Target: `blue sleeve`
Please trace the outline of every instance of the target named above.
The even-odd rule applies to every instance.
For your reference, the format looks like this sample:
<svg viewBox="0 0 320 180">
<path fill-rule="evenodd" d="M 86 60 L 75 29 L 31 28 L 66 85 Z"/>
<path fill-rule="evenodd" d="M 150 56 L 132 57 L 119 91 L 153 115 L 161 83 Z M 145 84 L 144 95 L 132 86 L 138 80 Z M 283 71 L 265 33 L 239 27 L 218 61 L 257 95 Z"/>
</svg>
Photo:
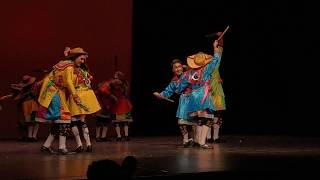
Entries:
<svg viewBox="0 0 320 180">
<path fill-rule="evenodd" d="M 177 82 L 173 81 L 171 81 L 167 87 L 166 86 L 165 90 L 160 93 L 161 95 L 168 98 L 174 94 L 176 90 L 177 86 Z"/>
</svg>

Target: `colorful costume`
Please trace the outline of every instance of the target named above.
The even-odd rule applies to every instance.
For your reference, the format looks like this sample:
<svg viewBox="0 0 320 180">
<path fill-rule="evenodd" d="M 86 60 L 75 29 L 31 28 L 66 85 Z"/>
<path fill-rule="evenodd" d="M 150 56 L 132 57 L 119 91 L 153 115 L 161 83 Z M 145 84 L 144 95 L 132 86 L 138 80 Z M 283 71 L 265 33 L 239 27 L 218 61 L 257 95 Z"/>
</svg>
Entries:
<svg viewBox="0 0 320 180">
<path fill-rule="evenodd" d="M 23 132 L 27 130 L 27 137 L 26 141 L 34 142 L 37 141 L 37 134 L 39 126 L 39 125 L 35 120 L 35 116 L 38 110 L 37 96 L 38 94 L 38 88 L 41 83 L 42 82 L 36 82 L 36 78 L 28 75 L 26 75 L 22 77 L 22 81 L 20 83 L 16 84 L 11 84 L 12 94 L 11 94 L 14 99 L 18 101 L 18 109 L 20 109 L 23 114 L 24 118 L 24 121 L 20 121 L 18 125 L 19 130 L 22 136 L 24 136 Z"/>
<path fill-rule="evenodd" d="M 44 78 L 42 87 L 41 88 L 39 96 L 38 101 L 40 105 L 36 120 L 40 122 L 68 123 L 72 122 L 71 121 L 71 115 L 66 98 L 66 93 L 69 93 L 75 96 L 76 92 L 75 87 L 74 87 L 72 79 L 74 68 L 74 63 L 71 61 L 65 60 L 67 61 L 61 61 L 53 67 L 53 70 Z"/>
<path fill-rule="evenodd" d="M 109 97 L 112 100 L 109 106 L 110 107 L 110 111 L 112 115 L 112 122 L 115 126 L 117 137 L 116 141 L 121 141 L 122 138 L 120 130 L 120 126 L 123 126 L 124 132 L 124 139 L 129 142 L 129 123 L 133 121 L 132 118 L 131 114 L 132 106 L 130 101 L 128 97 L 128 82 L 125 80 L 123 72 L 117 71 L 115 74 L 115 78 L 113 79 L 109 82 L 108 91 L 109 91 L 106 95 L 110 92 Z"/>
<path fill-rule="evenodd" d="M 189 94 L 191 91 L 191 89 L 190 88 L 186 88 L 180 96 L 179 101 L 179 105 L 176 114 L 177 119 L 178 117 L 178 124 L 194 125 L 194 121 L 192 121 L 188 114 L 187 108 L 189 103 Z M 179 84 L 179 77 L 175 75 L 172 79 L 168 86 L 165 88 L 166 89 L 159 94 L 162 96 L 168 98 L 170 97 L 176 92 L 178 84 Z"/>
<path fill-rule="evenodd" d="M 41 152 L 56 153 L 51 149 L 51 145 L 56 135 L 59 135 L 59 154 L 70 154 L 66 148 L 66 143 L 67 129 L 68 125 L 71 121 L 71 114 L 68 105 L 66 97 L 67 93 L 73 95 L 71 96 L 76 96 L 76 90 L 74 86 L 72 77 L 74 72 L 74 62 L 70 60 L 63 60 L 54 66 L 52 71 L 44 78 L 42 87 L 41 88 L 39 96 L 38 101 L 40 105 L 36 120 L 40 122 L 49 122 L 53 123 L 52 127 L 51 127 L 49 136 L 41 148 Z"/>
<path fill-rule="evenodd" d="M 196 125 L 196 122 L 189 116 L 188 109 L 190 98 L 190 96 L 191 88 L 186 88 L 180 95 L 179 100 L 179 104 L 177 109 L 176 116 L 178 119 L 178 123 L 180 127 L 180 130 L 182 134 L 183 138 L 183 143 L 184 147 L 188 147 L 193 141 L 193 137 L 191 132 L 189 127 L 189 131 L 187 126 L 192 126 Z M 168 98 L 172 96 L 176 91 L 179 83 L 180 83 L 180 79 L 179 81 L 180 76 L 176 75 L 172 78 L 172 79 L 168 86 L 165 88 L 166 89 L 159 94 L 162 96 Z"/>
<path fill-rule="evenodd" d="M 109 107 L 111 106 L 112 102 L 110 89 L 109 85 L 109 81 L 106 81 L 99 83 L 98 88 L 96 91 L 96 95 L 101 105 L 101 109 L 102 108 L 96 115 L 96 140 L 97 142 L 104 141 L 111 141 L 106 137 L 107 135 L 108 125 L 111 121 L 111 113 Z M 100 135 L 101 127 L 102 128 L 102 132 Z"/>
<path fill-rule="evenodd" d="M 212 56 L 201 53 L 200 57 L 201 56 L 206 56 L 207 59 L 210 59 L 210 62 L 205 66 L 199 69 L 190 69 L 189 71 L 185 72 L 181 79 L 181 81 L 178 86 L 178 92 L 181 92 L 191 85 L 192 90 L 190 94 L 191 95 L 190 100 L 190 106 L 188 107 L 188 111 L 192 117 L 196 117 L 196 116 L 208 118 L 213 118 L 212 114 L 207 112 L 212 112 L 215 110 L 212 99 L 212 96 L 210 96 L 210 83 L 211 75 L 215 67 L 220 61 L 220 57 L 216 52 L 212 60 Z M 194 55 L 189 58 L 195 58 Z"/>
<path fill-rule="evenodd" d="M 222 82 L 219 71 L 220 63 L 221 62 L 219 62 L 214 69 L 212 75 L 210 84 L 211 88 L 211 95 L 213 100 L 214 108 L 215 106 L 214 117 L 214 124 L 210 127 L 207 139 L 208 139 L 209 142 L 215 142 L 219 143 L 224 142 L 224 140 L 219 138 L 219 132 L 222 121 L 222 111 L 226 109 L 225 99 L 225 95 L 222 86 Z M 222 57 L 223 47 L 219 47 L 219 53 L 220 57 Z"/>
<path fill-rule="evenodd" d="M 111 113 L 113 114 L 113 118 L 112 122 L 115 123 L 127 122 L 131 122 L 133 121 L 131 115 L 132 106 L 131 103 L 128 98 L 127 91 L 127 85 L 122 81 L 118 79 L 115 79 L 111 81 L 110 86 L 112 94 L 116 97 L 117 101 L 116 102 L 111 104 L 110 109 Z"/>
<path fill-rule="evenodd" d="M 72 117 L 72 121 L 71 125 L 72 127 L 72 131 L 76 139 L 77 147 L 76 152 L 83 152 L 82 140 L 81 142 L 79 131 L 77 126 L 80 126 L 82 129 L 83 135 L 86 142 L 86 152 L 92 152 L 92 147 L 89 134 L 89 130 L 85 120 L 85 115 L 91 114 L 95 113 L 101 109 L 100 105 L 94 92 L 91 87 L 91 83 L 92 77 L 89 73 L 80 67 L 76 67 L 72 78 L 76 89 L 76 92 L 81 102 L 79 106 L 72 97 L 72 95 L 69 99 L 69 104 Z"/>
<path fill-rule="evenodd" d="M 178 86 L 178 92 L 182 92 L 183 90 L 191 85 L 192 90 L 190 94 L 190 99 L 188 109 L 189 115 L 198 121 L 197 132 L 199 139 L 195 140 L 204 148 L 209 148 L 209 146 L 205 144 L 208 128 L 212 123 L 214 118 L 213 111 L 215 110 L 210 92 L 210 83 L 211 75 L 215 67 L 220 61 L 220 57 L 218 53 L 215 53 L 213 57 L 201 52 L 194 55 L 188 57 L 187 61 L 189 66 L 193 68 L 184 73 Z"/>
<path fill-rule="evenodd" d="M 71 115 L 72 116 L 82 115 L 87 114 L 91 114 L 95 113 L 101 109 L 100 105 L 94 92 L 91 87 L 91 83 L 92 77 L 88 72 L 80 68 L 75 68 L 74 71 L 72 78 L 76 91 L 77 94 L 80 99 L 83 106 L 79 106 L 74 100 L 73 98 L 69 98 L 69 104 Z"/>
<path fill-rule="evenodd" d="M 221 62 L 219 62 L 214 69 L 212 74 L 211 76 L 211 80 L 210 84 L 211 88 L 211 94 L 212 96 L 215 109 L 215 111 L 221 110 L 225 110 L 226 108 L 225 99 L 225 95 L 222 87 L 222 83 L 219 71 L 220 63 Z M 223 48 L 221 47 L 219 47 L 219 52 L 221 58 L 222 56 Z"/>
</svg>

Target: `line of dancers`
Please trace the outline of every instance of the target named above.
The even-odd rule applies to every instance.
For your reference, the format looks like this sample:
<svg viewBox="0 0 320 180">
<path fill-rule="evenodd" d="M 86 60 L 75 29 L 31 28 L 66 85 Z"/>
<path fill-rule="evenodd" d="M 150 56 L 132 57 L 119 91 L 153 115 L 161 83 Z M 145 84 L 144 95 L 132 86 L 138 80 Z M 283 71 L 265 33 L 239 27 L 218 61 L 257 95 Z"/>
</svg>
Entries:
<svg viewBox="0 0 320 180">
<path fill-rule="evenodd" d="M 40 149 L 44 153 L 64 155 L 85 152 L 94 152 L 87 124 L 88 115 L 94 115 L 96 122 L 96 142 L 111 141 L 107 136 L 108 128 L 111 123 L 114 125 L 117 136 L 115 141 L 129 141 L 129 124 L 133 121 L 131 116 L 132 106 L 128 96 L 129 85 L 124 73 L 119 71 L 115 72 L 114 77 L 100 83 L 95 91 L 90 85 L 93 78 L 87 65 L 88 53 L 79 47 L 71 49 L 66 47 L 63 59 L 53 66 L 51 71 L 47 71 L 44 77 L 38 82 L 35 77 L 25 75 L 19 83 L 10 85 L 11 93 L 0 98 L 1 101 L 10 98 L 17 101 L 18 108 L 23 115 L 23 120 L 18 123 L 21 141 L 36 142 L 40 122 L 51 124 L 48 136 Z M 226 141 L 219 137 L 219 131 L 222 121 L 222 112 L 226 109 L 225 100 L 219 69 L 223 48 L 223 33 L 217 32 L 213 47 L 213 56 L 202 52 L 187 57 L 187 67 L 178 59 L 173 60 L 171 65 L 174 76 L 168 86 L 161 93 L 153 92 L 157 98 L 168 100 L 175 93 L 179 94 L 179 104 L 176 115 L 182 136 L 182 143 L 184 147 L 200 147 L 204 149 L 211 149 L 210 142 L 222 143 Z M 69 151 L 66 144 L 67 136 L 73 134 L 77 145 L 73 150 Z M 57 150 L 51 147 L 55 138 L 59 139 L 59 146 Z M 85 142 L 84 146 L 80 137 L 81 131 Z M 120 132 L 123 127 L 124 135 Z"/>
<path fill-rule="evenodd" d="M 40 123 L 47 123 L 51 124 L 49 135 L 40 149 L 43 153 L 58 154 L 62 155 L 93 151 L 87 120 L 88 115 L 95 115 L 96 123 L 96 141 L 106 141 L 107 127 L 111 122 L 115 127 L 117 135 L 116 141 L 129 141 L 129 125 L 132 121 L 131 111 L 132 107 L 128 94 L 129 83 L 126 79 L 125 74 L 119 71 L 115 72 L 114 77 L 99 84 L 99 86 L 95 92 L 92 88 L 91 83 L 92 77 L 87 65 L 88 53 L 81 48 L 76 48 L 66 48 L 64 52 L 64 58 L 53 66 L 52 70 L 46 73 L 45 77 L 37 82 L 35 77 L 24 75 L 20 83 L 10 85 L 11 93 L 0 98 L 0 100 L 11 98 L 17 101 L 18 107 L 24 116 L 19 124 L 21 126 L 20 130 L 22 138 L 25 130 L 27 130 L 27 137 L 20 139 L 26 141 L 33 142 L 37 141 L 37 134 Z M 77 147 L 70 151 L 66 148 L 66 138 L 71 134 L 74 136 L 76 141 Z M 59 145 L 58 150 L 54 150 L 51 146 L 55 138 L 59 138 Z M 85 141 L 85 145 L 82 144 L 79 128 L 80 128 Z M 124 137 L 121 133 L 121 126 L 124 130 Z M 102 134 L 99 133 L 102 128 Z"/>
</svg>

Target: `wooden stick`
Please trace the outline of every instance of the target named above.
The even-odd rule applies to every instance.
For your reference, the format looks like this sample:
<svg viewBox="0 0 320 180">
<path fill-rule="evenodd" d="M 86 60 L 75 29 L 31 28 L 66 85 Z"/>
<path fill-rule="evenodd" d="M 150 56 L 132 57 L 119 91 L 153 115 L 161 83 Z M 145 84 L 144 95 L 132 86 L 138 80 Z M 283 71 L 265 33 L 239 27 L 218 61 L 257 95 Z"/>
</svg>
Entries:
<svg viewBox="0 0 320 180">
<path fill-rule="evenodd" d="M 170 102 L 174 102 L 174 101 L 170 99 L 160 95 L 160 93 L 156 92 L 154 92 L 153 95 L 155 95 L 155 96 L 168 101 Z"/>
<path fill-rule="evenodd" d="M 229 26 L 227 26 L 227 27 L 224 31 L 219 37 L 217 40 L 218 41 L 221 39 L 229 28 Z"/>
<path fill-rule="evenodd" d="M 10 94 L 9 94 L 7 95 L 2 96 L 1 95 L 0 100 L 4 100 L 8 98 L 10 98 L 14 95 Z"/>
<path fill-rule="evenodd" d="M 170 102 L 174 102 L 174 101 L 168 98 L 164 97 L 162 98 Z"/>
</svg>

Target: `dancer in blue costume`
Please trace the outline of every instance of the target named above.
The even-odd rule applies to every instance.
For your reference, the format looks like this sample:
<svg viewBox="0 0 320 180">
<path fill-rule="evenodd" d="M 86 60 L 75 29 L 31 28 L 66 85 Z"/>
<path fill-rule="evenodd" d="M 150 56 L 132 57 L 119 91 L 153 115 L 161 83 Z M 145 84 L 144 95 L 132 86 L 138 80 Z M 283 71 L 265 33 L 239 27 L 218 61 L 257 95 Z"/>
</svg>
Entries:
<svg viewBox="0 0 320 180">
<path fill-rule="evenodd" d="M 218 46 L 218 42 L 217 40 L 213 42 L 214 52 L 213 56 L 200 52 L 192 56 L 188 56 L 187 61 L 188 65 L 191 69 L 184 73 L 181 78 L 177 88 L 177 92 L 181 93 L 187 88 L 191 86 L 191 89 L 187 111 L 192 118 L 197 121 L 197 128 L 196 133 L 197 133 L 196 137 L 198 137 L 198 142 L 201 148 L 208 149 L 213 148 L 206 143 L 206 139 L 209 128 L 213 123 L 214 114 L 213 113 L 215 109 L 210 91 L 210 82 L 212 73 L 216 65 L 220 62 L 220 58 Z"/>
<path fill-rule="evenodd" d="M 183 146 L 186 147 L 193 144 L 193 135 L 196 134 L 191 132 L 195 130 L 195 128 L 196 122 L 191 119 L 188 114 L 187 109 L 189 101 L 189 93 L 191 92 L 191 88 L 186 88 L 181 94 L 179 98 L 179 103 L 178 108 L 176 114 L 177 119 L 178 117 L 178 122 L 183 139 Z M 183 73 L 184 69 L 187 69 L 182 67 L 185 67 L 179 59 L 174 59 L 171 64 L 174 75 L 171 81 L 167 87 L 161 93 L 155 92 L 154 95 L 160 99 L 168 98 L 172 96 L 175 92 L 177 89 L 179 83 L 179 79 Z"/>
</svg>

